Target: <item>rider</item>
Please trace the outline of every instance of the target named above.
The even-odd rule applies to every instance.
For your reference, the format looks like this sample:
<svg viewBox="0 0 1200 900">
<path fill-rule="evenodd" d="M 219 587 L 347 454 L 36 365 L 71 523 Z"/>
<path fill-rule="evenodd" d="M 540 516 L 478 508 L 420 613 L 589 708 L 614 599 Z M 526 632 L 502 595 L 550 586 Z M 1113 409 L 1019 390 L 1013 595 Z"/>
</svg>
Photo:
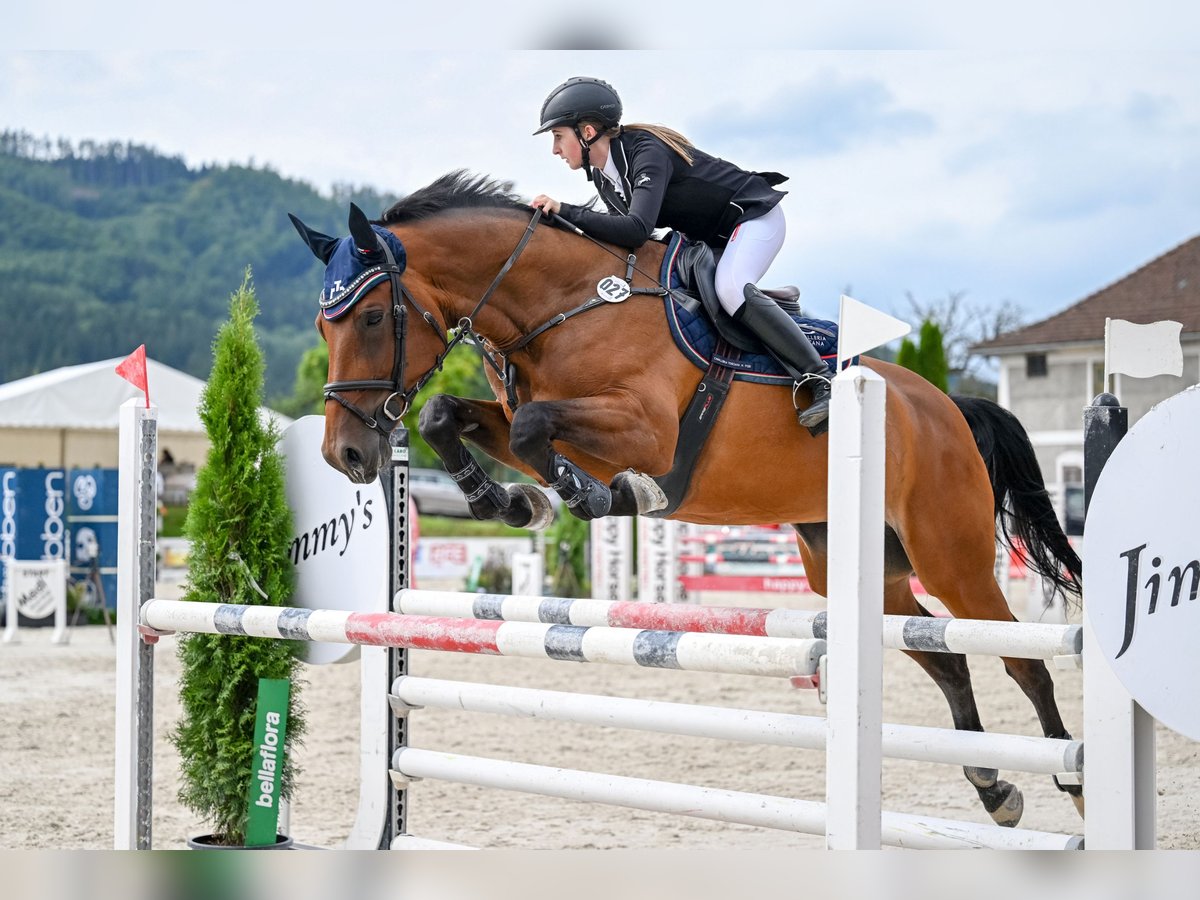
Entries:
<svg viewBox="0 0 1200 900">
<path fill-rule="evenodd" d="M 830 387 L 828 368 L 802 331 L 784 310 L 755 286 L 782 246 L 787 226 L 779 202 L 786 193 L 773 187 L 787 179 L 777 173 L 753 173 L 699 150 L 681 134 L 665 126 L 638 124 L 619 125 L 623 107 L 616 91 L 603 80 L 574 76 L 553 90 L 542 105 L 540 126 L 534 134 L 550 131 L 553 136 L 552 152 L 574 169 L 583 168 L 608 209 L 608 215 L 539 194 L 531 204 L 549 214 L 557 214 L 595 238 L 633 249 L 647 241 L 656 227 L 669 227 L 710 245 L 720 255 L 715 274 L 716 289 L 723 309 L 757 336 L 795 381 L 811 385 L 813 402 L 798 414 L 799 423 L 817 435 L 825 430 L 829 407 Z"/>
</svg>

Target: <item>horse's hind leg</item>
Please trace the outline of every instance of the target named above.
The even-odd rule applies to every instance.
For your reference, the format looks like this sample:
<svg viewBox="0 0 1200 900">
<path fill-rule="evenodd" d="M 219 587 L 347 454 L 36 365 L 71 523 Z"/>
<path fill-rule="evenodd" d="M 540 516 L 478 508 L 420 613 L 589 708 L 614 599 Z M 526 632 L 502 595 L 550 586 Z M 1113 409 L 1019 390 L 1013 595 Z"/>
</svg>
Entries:
<svg viewBox="0 0 1200 900">
<path fill-rule="evenodd" d="M 983 728 L 974 696 L 969 669 L 964 655 L 917 651 L 904 651 L 930 676 L 946 698 L 956 730 L 983 732 Z M 885 573 L 884 606 L 886 614 L 910 616 L 930 616 L 917 601 L 909 583 L 912 565 L 894 531 L 888 527 L 885 537 Z M 1023 810 L 1023 799 L 1019 789 L 1010 783 L 999 779 L 997 770 L 964 765 L 964 774 L 978 793 L 985 809 L 997 824 L 1011 827 L 1019 823 Z M 818 594 L 827 595 L 827 539 L 825 523 L 794 525 L 800 539 L 798 544 L 810 585 Z"/>
<path fill-rule="evenodd" d="M 916 662 L 931 678 L 942 692 L 949 706 L 955 730 L 984 732 L 973 690 L 970 673 L 965 655 L 959 654 L 905 650 L 906 654 Z M 1023 796 L 1016 786 L 999 778 L 997 769 L 965 765 L 962 770 L 969 783 L 975 788 L 986 811 L 997 824 L 1009 827 L 1017 826 L 1023 813 Z M 888 586 L 887 593 L 893 593 L 901 598 L 900 602 L 885 603 L 888 613 L 912 616 L 927 616 L 931 615 L 917 601 L 905 576 L 903 583 L 894 583 Z M 905 611 L 894 612 L 899 608 Z"/>
<path fill-rule="evenodd" d="M 993 574 L 994 546 L 992 531 L 982 529 L 971 541 L 961 530 L 954 548 L 943 548 L 932 566 L 928 554 L 922 559 L 913 553 L 917 573 L 926 589 L 941 600 L 951 614 L 958 618 L 1000 621 L 1016 621 Z M 1045 738 L 1070 739 L 1054 697 L 1054 683 L 1043 660 L 1008 658 L 1002 659 L 1006 670 L 1033 704 Z M 1055 779 L 1055 784 L 1070 797 L 1082 815 L 1082 786 L 1063 785 Z"/>
</svg>

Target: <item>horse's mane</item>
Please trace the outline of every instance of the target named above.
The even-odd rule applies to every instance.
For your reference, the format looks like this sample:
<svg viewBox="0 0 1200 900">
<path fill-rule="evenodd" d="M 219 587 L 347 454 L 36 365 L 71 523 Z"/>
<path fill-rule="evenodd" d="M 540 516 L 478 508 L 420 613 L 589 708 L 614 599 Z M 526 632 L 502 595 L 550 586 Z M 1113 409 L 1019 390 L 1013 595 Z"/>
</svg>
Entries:
<svg viewBox="0 0 1200 900">
<path fill-rule="evenodd" d="M 424 188 L 418 189 L 387 209 L 377 223 L 383 225 L 399 224 L 428 218 L 445 210 L 469 208 L 492 208 L 519 211 L 527 215 L 531 214 L 531 207 L 514 192 L 512 182 L 495 180 L 486 175 L 474 175 L 461 168 L 445 174 Z"/>
</svg>

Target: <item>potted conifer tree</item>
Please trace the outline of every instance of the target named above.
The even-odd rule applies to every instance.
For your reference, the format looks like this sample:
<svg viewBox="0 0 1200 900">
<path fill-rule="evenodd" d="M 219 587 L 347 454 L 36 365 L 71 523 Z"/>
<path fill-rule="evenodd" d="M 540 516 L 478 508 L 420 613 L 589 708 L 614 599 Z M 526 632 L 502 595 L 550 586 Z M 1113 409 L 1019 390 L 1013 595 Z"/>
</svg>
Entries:
<svg viewBox="0 0 1200 900">
<path fill-rule="evenodd" d="M 184 532 L 190 541 L 185 601 L 286 606 L 291 597 L 292 571 L 288 556 L 292 519 L 286 499 L 282 457 L 276 447 L 278 436 L 275 424 L 261 420 L 264 362 L 254 331 L 257 303 L 248 269 L 241 288 L 231 296 L 229 317 L 214 340 L 214 364 L 201 400 L 200 414 L 211 446 L 190 501 Z M 190 846 L 242 846 L 245 842 L 248 797 L 254 766 L 254 733 L 258 681 L 264 678 L 293 680 L 288 712 L 285 749 L 295 746 L 304 726 L 293 679 L 298 667 L 297 645 L 291 642 L 192 633 L 179 641 L 181 718 L 171 735 L 182 765 L 179 800 L 212 827 L 212 833 L 189 841 Z M 288 761 L 280 774 L 279 796 L 288 800 L 292 791 L 293 767 Z M 280 837 L 277 845 L 290 845 L 290 838 Z"/>
</svg>

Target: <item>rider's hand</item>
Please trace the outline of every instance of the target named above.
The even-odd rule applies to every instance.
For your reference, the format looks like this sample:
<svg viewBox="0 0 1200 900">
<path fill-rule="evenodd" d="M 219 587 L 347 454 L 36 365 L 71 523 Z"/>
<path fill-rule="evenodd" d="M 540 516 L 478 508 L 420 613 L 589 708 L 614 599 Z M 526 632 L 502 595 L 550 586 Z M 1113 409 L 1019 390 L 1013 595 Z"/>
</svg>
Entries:
<svg viewBox="0 0 1200 900">
<path fill-rule="evenodd" d="M 552 215 L 559 214 L 562 205 L 555 199 L 544 194 L 540 194 L 531 201 L 531 206 L 542 209 L 544 213 Z"/>
</svg>

